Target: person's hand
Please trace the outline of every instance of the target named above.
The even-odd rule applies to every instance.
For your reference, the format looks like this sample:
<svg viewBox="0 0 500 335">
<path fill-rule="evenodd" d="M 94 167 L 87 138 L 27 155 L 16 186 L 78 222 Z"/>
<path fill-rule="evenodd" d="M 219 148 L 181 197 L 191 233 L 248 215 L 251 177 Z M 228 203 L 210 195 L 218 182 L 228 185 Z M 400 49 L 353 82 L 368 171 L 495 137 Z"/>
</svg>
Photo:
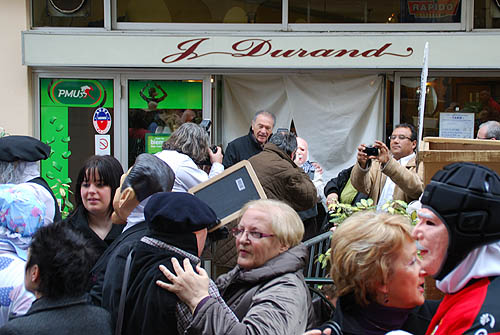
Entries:
<svg viewBox="0 0 500 335">
<path fill-rule="evenodd" d="M 160 287 L 176 294 L 180 300 L 184 302 L 191 310 L 192 314 L 201 300 L 209 295 L 208 290 L 210 280 L 205 270 L 198 265 L 196 266 L 197 274 L 193 269 L 189 261 L 186 257 L 183 262 L 184 268 L 182 268 L 176 258 L 172 258 L 171 261 L 176 275 L 173 274 L 163 265 L 158 266 L 160 270 L 171 283 L 169 284 L 159 280 L 155 283 Z"/>
<path fill-rule="evenodd" d="M 378 156 L 369 156 L 376 159 L 383 165 L 384 165 L 389 161 L 390 157 L 390 151 L 388 147 L 386 146 L 384 142 L 380 141 L 376 140 L 378 141 L 375 141 L 374 147 L 377 147 L 379 149 L 379 153 Z"/>
<path fill-rule="evenodd" d="M 315 173 L 317 173 L 321 175 L 323 174 L 323 170 L 319 163 L 315 162 L 311 162 L 311 163 L 314 167 L 315 169 Z"/>
<path fill-rule="evenodd" d="M 360 144 L 362 145 L 359 145 L 357 149 L 358 149 L 357 156 L 357 161 L 361 168 L 365 169 L 368 161 L 370 158 L 374 158 L 376 156 L 368 156 L 364 151 L 366 147 L 366 145 L 364 144 Z"/>
<path fill-rule="evenodd" d="M 310 330 L 303 334 L 304 335 L 331 335 L 331 330 L 330 328 L 326 328 L 322 333 L 322 331 L 318 329 Z"/>
<path fill-rule="evenodd" d="M 338 202 L 338 194 L 336 193 L 331 193 L 327 196 L 326 201 L 326 203 L 329 208 L 331 204 L 332 206 Z"/>
<path fill-rule="evenodd" d="M 221 163 L 222 165 L 223 157 L 222 151 L 221 147 L 217 146 L 217 152 L 215 153 L 214 154 L 210 148 L 208 148 L 208 152 L 210 160 L 210 161 L 212 164 L 216 162 Z"/>
</svg>

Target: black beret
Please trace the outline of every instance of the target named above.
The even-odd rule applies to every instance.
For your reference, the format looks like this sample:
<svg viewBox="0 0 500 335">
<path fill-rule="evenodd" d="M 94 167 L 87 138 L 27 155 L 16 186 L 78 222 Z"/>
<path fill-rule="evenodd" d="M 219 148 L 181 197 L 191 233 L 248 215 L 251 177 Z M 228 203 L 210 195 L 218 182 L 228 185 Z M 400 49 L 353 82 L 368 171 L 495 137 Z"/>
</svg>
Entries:
<svg viewBox="0 0 500 335">
<path fill-rule="evenodd" d="M 214 211 L 204 202 L 191 194 L 183 192 L 162 192 L 153 194 L 144 208 L 145 221 L 152 232 L 163 233 L 189 233 L 213 226 L 217 223 L 218 219 Z"/>
<path fill-rule="evenodd" d="M 20 161 L 34 162 L 47 159 L 49 156 L 52 148 L 48 145 L 35 138 L 28 136 L 11 135 L 0 138 L 0 161 L 11 162 Z"/>
</svg>

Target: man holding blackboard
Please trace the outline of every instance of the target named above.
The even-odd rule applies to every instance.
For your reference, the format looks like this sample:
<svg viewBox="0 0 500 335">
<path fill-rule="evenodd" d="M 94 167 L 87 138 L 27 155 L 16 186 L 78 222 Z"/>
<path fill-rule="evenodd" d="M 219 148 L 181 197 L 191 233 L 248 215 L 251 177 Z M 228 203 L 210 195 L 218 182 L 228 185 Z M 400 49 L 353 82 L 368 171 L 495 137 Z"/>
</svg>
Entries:
<svg viewBox="0 0 500 335">
<path fill-rule="evenodd" d="M 225 168 L 227 168 L 241 161 L 249 158 L 259 153 L 263 150 L 263 147 L 271 135 L 275 124 L 276 118 L 273 113 L 265 111 L 258 111 L 255 115 L 252 121 L 249 133 L 234 140 L 228 144 L 224 155 L 223 164 Z"/>
<path fill-rule="evenodd" d="M 281 200 L 286 202 L 296 211 L 301 211 L 309 209 L 316 206 L 317 196 L 316 188 L 307 174 L 299 167 L 293 161 L 297 147 L 297 142 L 296 137 L 293 133 L 287 132 L 278 132 L 270 138 L 269 143 L 265 144 L 264 148 L 262 152 L 250 158 L 249 160 L 268 198 Z"/>
</svg>

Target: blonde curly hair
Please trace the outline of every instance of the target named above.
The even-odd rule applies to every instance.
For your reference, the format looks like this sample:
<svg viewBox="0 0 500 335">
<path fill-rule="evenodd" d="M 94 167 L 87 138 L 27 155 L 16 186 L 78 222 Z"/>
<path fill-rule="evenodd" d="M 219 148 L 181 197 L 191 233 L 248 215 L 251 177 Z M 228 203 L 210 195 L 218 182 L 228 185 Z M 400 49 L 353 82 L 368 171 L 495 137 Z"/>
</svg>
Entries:
<svg viewBox="0 0 500 335">
<path fill-rule="evenodd" d="M 414 240 L 411 235 L 412 229 L 409 219 L 402 215 L 389 214 L 385 212 L 364 211 L 355 214 L 345 220 L 335 231 L 332 236 L 331 247 L 331 276 L 335 284 L 337 297 L 353 293 L 358 304 L 365 306 L 375 299 L 377 287 L 388 282 L 392 273 L 391 265 L 397 257 L 405 242 Z"/>
</svg>

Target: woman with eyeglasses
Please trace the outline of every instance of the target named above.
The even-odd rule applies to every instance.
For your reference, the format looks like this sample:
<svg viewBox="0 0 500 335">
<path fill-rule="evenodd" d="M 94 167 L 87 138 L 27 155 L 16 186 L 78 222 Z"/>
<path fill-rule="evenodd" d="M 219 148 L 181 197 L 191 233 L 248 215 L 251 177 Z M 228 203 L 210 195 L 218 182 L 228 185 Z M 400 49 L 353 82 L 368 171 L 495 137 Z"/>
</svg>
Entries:
<svg viewBox="0 0 500 335">
<path fill-rule="evenodd" d="M 221 304 L 209 296 L 208 289 L 209 279 L 206 272 L 198 266 L 195 272 L 188 262 L 184 262 L 184 269 L 176 260 L 172 260 L 175 275 L 164 267 L 160 267 L 166 278 L 167 282 L 157 281 L 158 285 L 176 294 L 191 309 L 193 320 L 185 334 L 302 334 L 312 321 L 312 311 L 310 295 L 302 273 L 308 252 L 306 247 L 300 243 L 304 232 L 303 224 L 299 216 L 288 204 L 275 200 L 263 199 L 250 202 L 243 207 L 241 219 L 232 232 L 236 239 L 236 246 L 238 254 L 237 265 L 234 269 L 218 278 L 216 283 L 222 297 L 237 318 Z"/>
</svg>

